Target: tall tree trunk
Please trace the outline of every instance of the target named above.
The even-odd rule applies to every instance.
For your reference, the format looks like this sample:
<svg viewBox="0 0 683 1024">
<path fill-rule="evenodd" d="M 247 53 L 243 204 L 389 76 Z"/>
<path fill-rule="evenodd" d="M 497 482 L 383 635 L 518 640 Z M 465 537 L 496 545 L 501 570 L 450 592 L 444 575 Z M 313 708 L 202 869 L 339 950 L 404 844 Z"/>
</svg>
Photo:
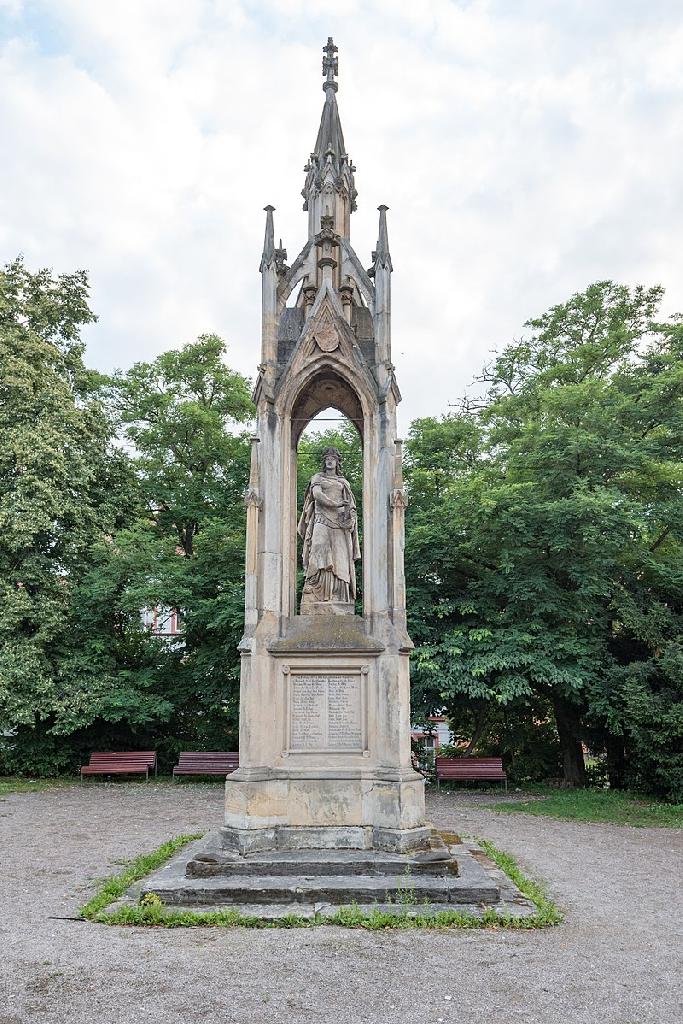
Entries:
<svg viewBox="0 0 683 1024">
<path fill-rule="evenodd" d="M 479 711 L 473 735 L 471 739 L 463 753 L 463 756 L 468 756 L 473 753 L 486 730 L 488 723 L 490 713 L 488 707 Z"/>
<path fill-rule="evenodd" d="M 623 789 L 625 784 L 625 769 L 626 765 L 625 748 L 625 741 L 623 736 L 608 734 L 606 741 L 606 746 L 608 777 L 610 788 L 615 789 Z"/>
<path fill-rule="evenodd" d="M 581 724 L 579 708 L 574 704 L 559 696 L 553 696 L 553 703 L 562 756 L 564 780 L 568 785 L 576 787 L 583 787 L 586 783 L 584 760 L 581 739 Z"/>
</svg>

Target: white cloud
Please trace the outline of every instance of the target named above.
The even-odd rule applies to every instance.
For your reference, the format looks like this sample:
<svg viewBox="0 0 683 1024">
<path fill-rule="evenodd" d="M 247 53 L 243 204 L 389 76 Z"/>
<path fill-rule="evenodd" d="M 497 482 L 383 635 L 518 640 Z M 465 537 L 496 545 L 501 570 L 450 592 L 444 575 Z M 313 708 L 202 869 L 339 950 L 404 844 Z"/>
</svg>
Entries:
<svg viewBox="0 0 683 1024">
<path fill-rule="evenodd" d="M 101 5 L 82 0 L 46 0 L 27 5 L 0 0 L 0 112 L 5 146 L 0 168 L 0 260 L 24 251 L 30 266 L 88 267 L 100 322 L 88 331 L 88 358 L 99 367 L 124 366 L 213 329 L 229 339 L 232 363 L 251 375 L 259 359 L 259 261 L 265 203 L 277 205 L 276 227 L 293 259 L 304 241 L 306 221 L 300 198 L 303 165 L 315 138 L 322 101 L 319 49 L 331 33 L 340 47 L 340 106 L 347 143 L 358 168 L 359 208 L 352 222 L 352 240 L 366 266 L 376 238 L 376 205 L 388 202 L 394 274 L 394 349 L 403 397 L 403 430 L 412 416 L 441 412 L 457 398 L 493 347 L 520 333 L 522 322 L 599 277 L 666 285 L 670 310 L 683 307 L 682 205 L 677 154 L 683 151 L 683 13 L 677 0 L 605 0 L 601 3 L 485 0 L 464 3 L 436 0 L 405 6 L 389 0 L 344 4 L 343 13 L 330 13 L 328 4 L 287 0 L 127 0 Z"/>
<path fill-rule="evenodd" d="M 0 14 L 9 18 L 17 18 L 21 14 L 23 7 L 23 0 L 0 0 Z"/>
</svg>

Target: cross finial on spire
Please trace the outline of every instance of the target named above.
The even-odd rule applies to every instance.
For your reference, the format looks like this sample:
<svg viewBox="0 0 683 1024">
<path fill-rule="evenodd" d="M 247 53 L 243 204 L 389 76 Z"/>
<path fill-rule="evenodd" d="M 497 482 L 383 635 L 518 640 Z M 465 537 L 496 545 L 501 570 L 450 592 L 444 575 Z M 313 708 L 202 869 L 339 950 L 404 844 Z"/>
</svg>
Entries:
<svg viewBox="0 0 683 1024">
<path fill-rule="evenodd" d="M 327 77 L 323 85 L 323 90 L 330 88 L 337 92 L 338 84 L 333 80 L 338 74 L 338 59 L 336 55 L 338 51 L 338 47 L 334 45 L 332 37 L 328 37 L 327 45 L 323 48 L 324 56 L 322 62 L 322 73 Z"/>
</svg>

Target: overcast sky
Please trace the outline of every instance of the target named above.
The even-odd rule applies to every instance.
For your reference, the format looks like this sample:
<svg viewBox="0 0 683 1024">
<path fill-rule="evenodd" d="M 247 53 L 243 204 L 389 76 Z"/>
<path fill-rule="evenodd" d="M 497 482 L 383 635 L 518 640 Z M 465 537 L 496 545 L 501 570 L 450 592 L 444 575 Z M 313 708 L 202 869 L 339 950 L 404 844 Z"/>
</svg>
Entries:
<svg viewBox="0 0 683 1024">
<path fill-rule="evenodd" d="M 228 340 L 230 364 L 253 378 L 260 348 L 260 258 L 266 202 L 276 206 L 276 229 L 293 260 L 305 241 L 306 217 L 301 208 L 302 169 L 315 140 L 322 104 L 321 49 L 330 33 L 339 47 L 339 104 L 348 150 L 357 167 L 358 209 L 352 218 L 352 243 L 366 267 L 377 236 L 377 205 L 388 203 L 393 275 L 393 336 L 404 432 L 413 417 L 446 412 L 494 349 L 522 333 L 523 322 L 599 278 L 666 286 L 666 312 L 683 310 L 683 0 L 422 0 L 415 4 L 384 0 L 254 0 L 0 0 L 0 262 L 23 252 L 30 268 L 88 269 L 99 322 L 87 331 L 87 361 L 102 370 L 126 366 L 213 331 Z"/>
</svg>

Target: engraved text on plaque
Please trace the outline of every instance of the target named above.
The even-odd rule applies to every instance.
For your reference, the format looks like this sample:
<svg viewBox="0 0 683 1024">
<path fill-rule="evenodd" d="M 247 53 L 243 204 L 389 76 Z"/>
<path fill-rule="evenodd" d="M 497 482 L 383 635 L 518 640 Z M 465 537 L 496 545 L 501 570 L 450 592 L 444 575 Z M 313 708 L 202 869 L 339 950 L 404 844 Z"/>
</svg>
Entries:
<svg viewBox="0 0 683 1024">
<path fill-rule="evenodd" d="M 363 693 L 360 673 L 314 674 L 292 672 L 289 678 L 289 746 L 291 750 L 311 751 L 316 750 L 362 750 L 364 745 L 363 712 Z"/>
</svg>

